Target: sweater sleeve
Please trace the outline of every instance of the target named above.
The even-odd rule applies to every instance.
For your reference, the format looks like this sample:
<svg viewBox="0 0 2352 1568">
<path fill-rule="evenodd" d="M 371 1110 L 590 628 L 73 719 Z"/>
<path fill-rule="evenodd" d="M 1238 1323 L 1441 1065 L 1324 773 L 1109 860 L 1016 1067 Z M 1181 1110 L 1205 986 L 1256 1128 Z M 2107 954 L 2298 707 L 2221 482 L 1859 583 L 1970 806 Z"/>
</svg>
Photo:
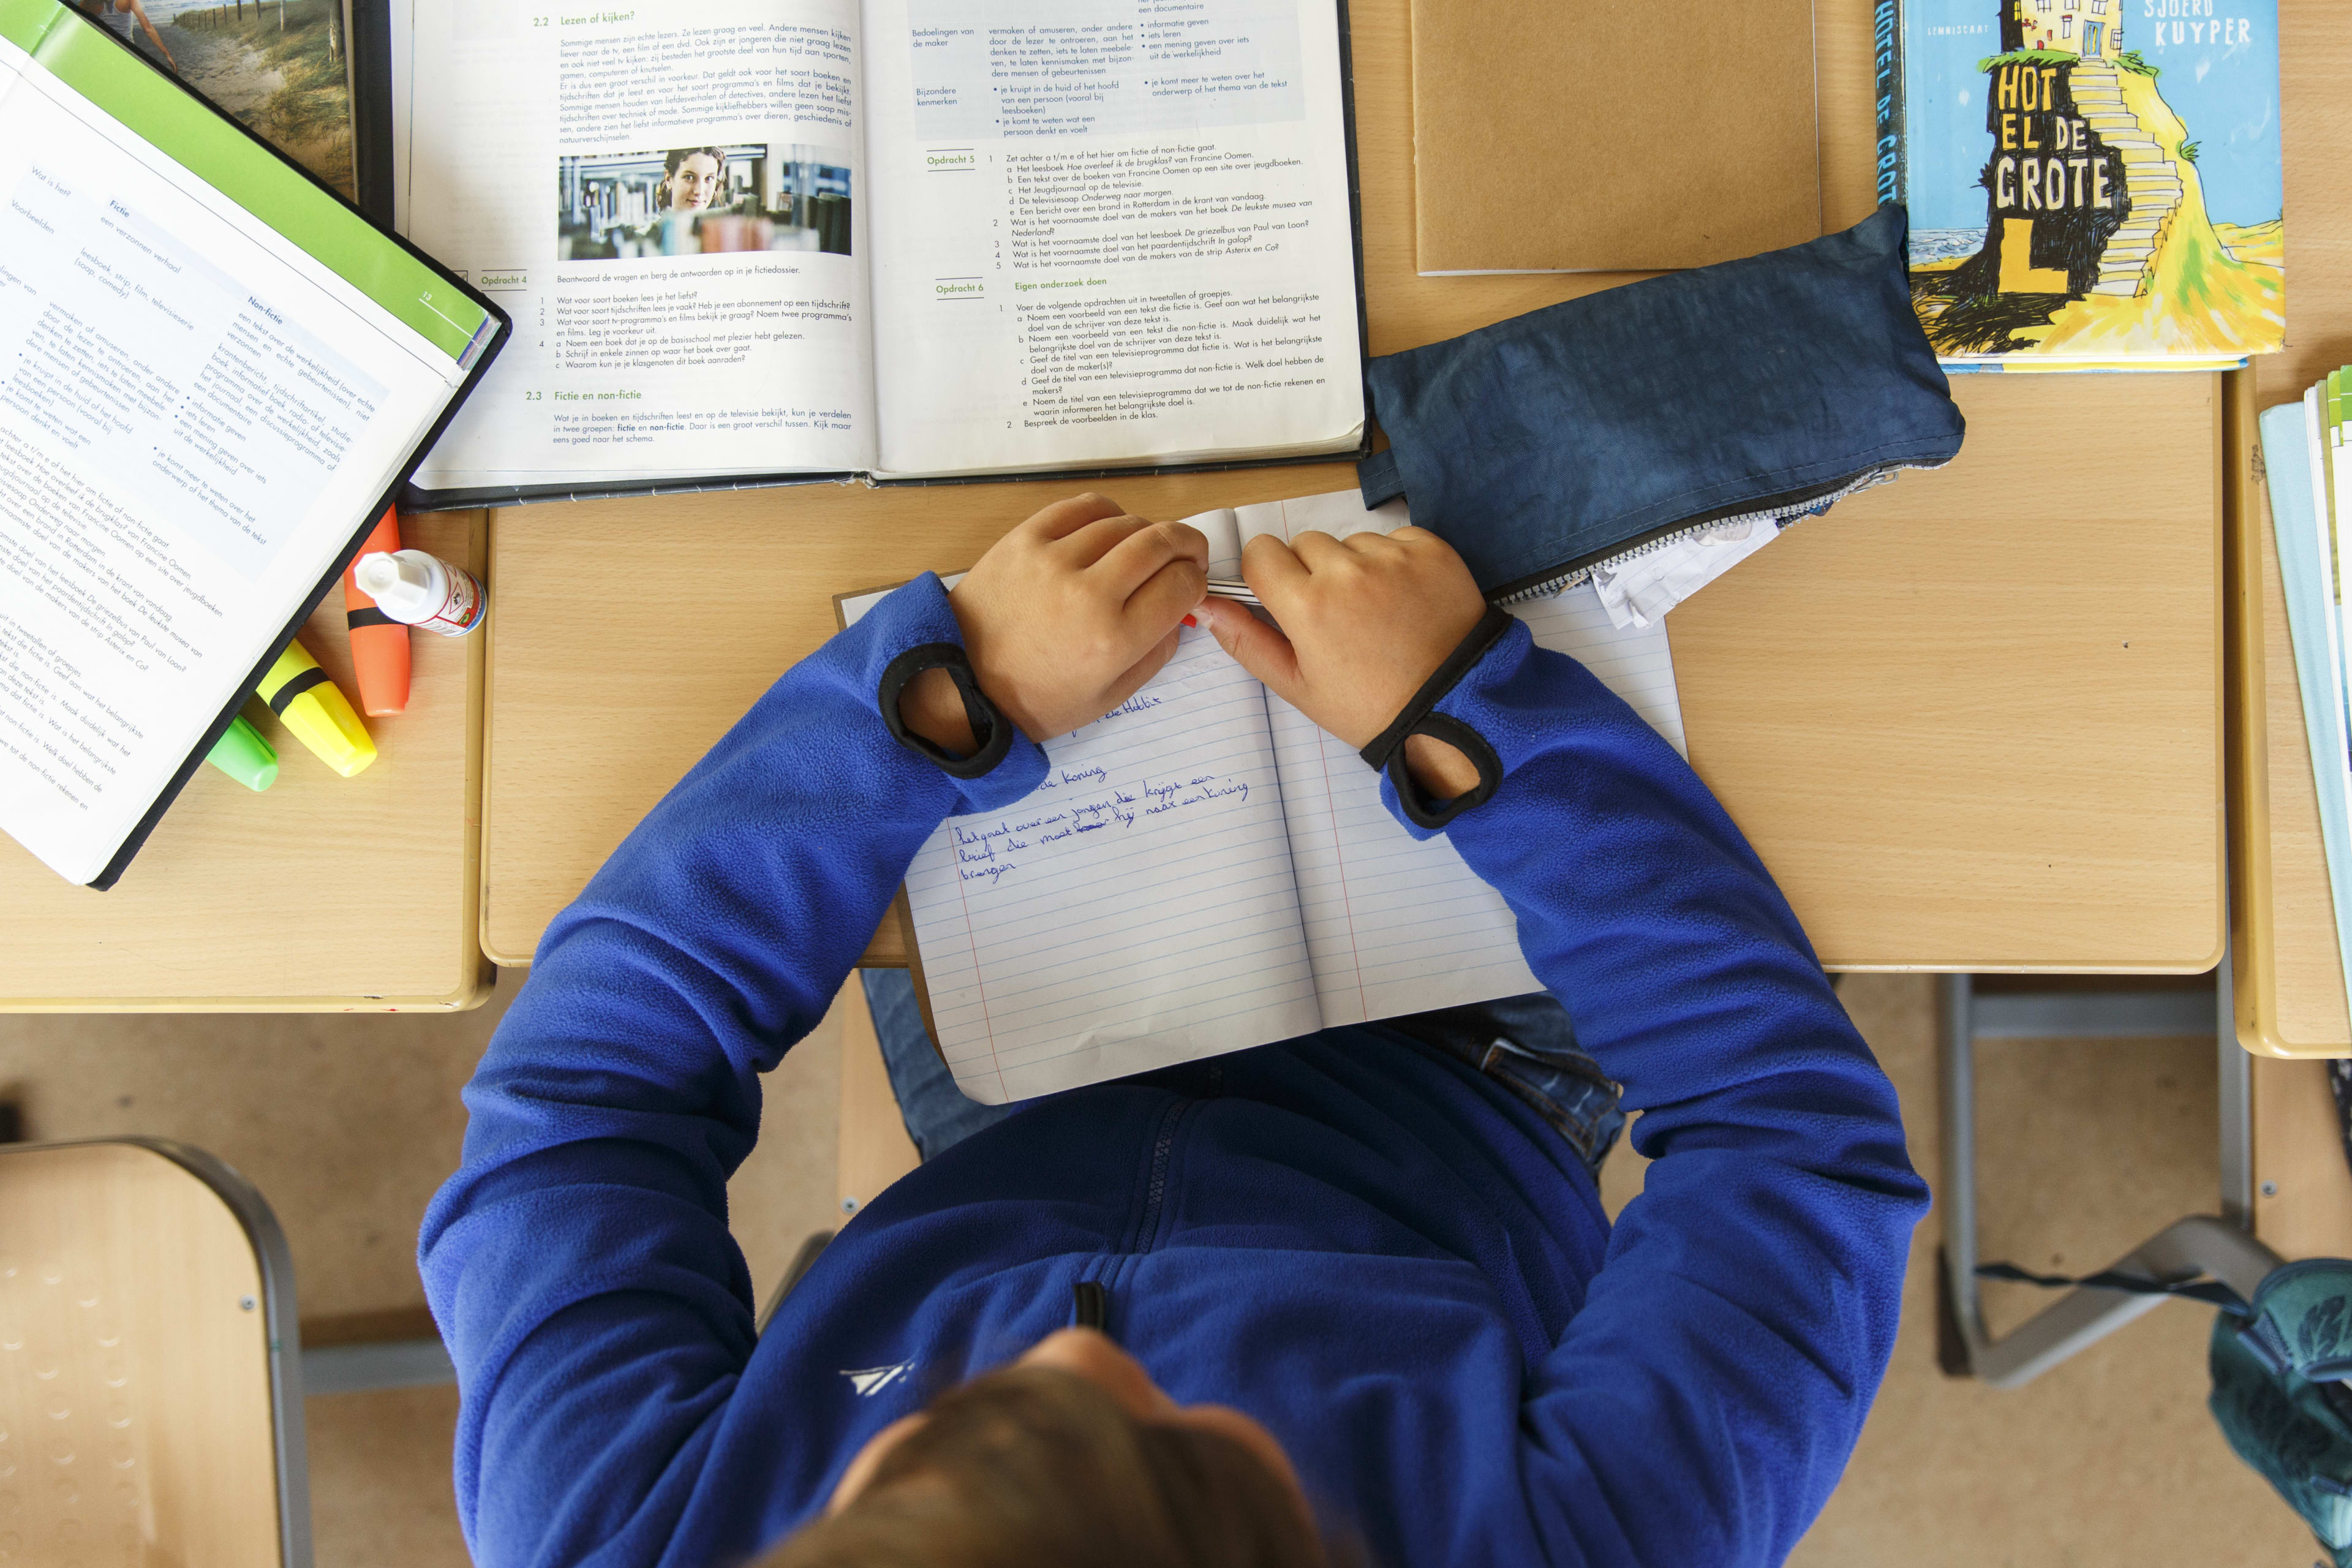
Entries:
<svg viewBox="0 0 2352 1568">
<path fill-rule="evenodd" d="M 1545 1539 L 1561 1563 L 1777 1564 L 1813 1521 L 1843 1470 L 1891 1352 L 1911 1231 L 1927 1208 L 1927 1191 L 1909 1163 L 1894 1089 L 1843 1009 L 1795 918 L 1754 851 L 1687 764 L 1622 701 L 1570 658 L 1536 647 L 1515 626 L 1437 706 L 1492 744 L 1503 769 L 1496 793 L 1445 829 L 1465 860 L 1509 901 L 1528 964 L 1569 1009 L 1580 1042 L 1623 1088 L 1636 1147 L 1651 1160 L 1643 1194 L 1623 1211 L 1584 1303 L 1527 1385 L 1522 1456 Z"/>
<path fill-rule="evenodd" d="M 532 968 L 464 1096 L 470 1116 L 462 1165 L 430 1205 L 420 1237 L 420 1270 L 462 1390 L 455 1468 L 460 1520 L 478 1563 L 656 1560 L 667 1542 L 755 1334 L 748 1272 L 727 1227 L 726 1183 L 757 1136 L 761 1075 L 820 1020 L 875 930 L 916 851 L 947 816 L 1013 803 L 1042 779 L 1044 753 L 1024 737 L 985 775 L 961 782 L 892 738 L 877 710 L 877 689 L 891 658 L 912 647 L 962 640 L 943 588 L 927 574 L 784 675 L 635 828 L 541 940 Z"/>
</svg>

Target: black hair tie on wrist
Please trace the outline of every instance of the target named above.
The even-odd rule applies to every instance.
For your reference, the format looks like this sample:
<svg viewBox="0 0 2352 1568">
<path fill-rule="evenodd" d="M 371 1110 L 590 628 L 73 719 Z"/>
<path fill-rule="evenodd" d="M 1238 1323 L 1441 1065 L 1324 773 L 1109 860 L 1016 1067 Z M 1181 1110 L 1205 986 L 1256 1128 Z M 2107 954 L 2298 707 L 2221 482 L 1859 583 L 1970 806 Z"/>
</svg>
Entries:
<svg viewBox="0 0 2352 1568">
<path fill-rule="evenodd" d="M 1386 770 L 1408 819 L 1426 829 L 1443 829 L 1454 817 L 1490 798 L 1500 784 L 1502 770 L 1499 758 L 1488 742 L 1471 726 L 1433 710 L 1509 628 L 1514 617 L 1490 604 L 1472 629 L 1424 682 L 1388 727 L 1359 753 L 1375 770 Z M 1405 759 L 1404 740 L 1416 732 L 1460 750 L 1479 771 L 1479 783 L 1470 790 L 1445 802 L 1432 802 L 1412 778 Z"/>
<path fill-rule="evenodd" d="M 877 707 L 887 728 L 897 742 L 928 759 L 951 776 L 965 779 L 982 777 L 1002 762 L 1010 751 L 1015 728 L 978 685 L 964 648 L 953 643 L 939 642 L 915 646 L 896 656 L 885 668 L 877 690 Z M 933 668 L 945 669 L 958 689 L 977 745 L 970 755 L 959 757 L 906 727 L 899 703 L 905 689 L 918 675 Z"/>
<path fill-rule="evenodd" d="M 1469 759 L 1478 772 L 1478 783 L 1468 791 L 1444 801 L 1431 800 L 1410 773 L 1404 746 L 1401 742 L 1391 756 L 1386 771 L 1408 820 L 1427 830 L 1444 829 L 1454 818 L 1491 798 L 1501 783 L 1502 765 L 1491 745 L 1472 727 L 1447 714 L 1433 712 L 1424 715 L 1410 733 L 1424 735 L 1453 746 Z"/>
</svg>

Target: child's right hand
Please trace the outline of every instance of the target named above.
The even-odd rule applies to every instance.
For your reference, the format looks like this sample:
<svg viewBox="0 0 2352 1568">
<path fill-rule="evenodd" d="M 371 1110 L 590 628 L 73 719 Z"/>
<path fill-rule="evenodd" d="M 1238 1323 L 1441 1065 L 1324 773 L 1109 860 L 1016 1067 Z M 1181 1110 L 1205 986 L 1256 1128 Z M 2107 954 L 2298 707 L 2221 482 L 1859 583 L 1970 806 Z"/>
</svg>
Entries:
<svg viewBox="0 0 2352 1568">
<path fill-rule="evenodd" d="M 1198 605 L 1204 590 L 1208 542 L 1187 523 L 1151 521 L 1126 515 L 1115 500 L 1087 493 L 1045 507 L 997 541 L 950 595 L 980 689 L 1032 740 L 1042 742 L 1101 718 L 1142 687 L 1174 654 L 1181 620 Z M 969 750 L 970 731 L 944 671 L 927 671 L 908 692 L 901 710 L 917 731 L 952 750 Z"/>
</svg>

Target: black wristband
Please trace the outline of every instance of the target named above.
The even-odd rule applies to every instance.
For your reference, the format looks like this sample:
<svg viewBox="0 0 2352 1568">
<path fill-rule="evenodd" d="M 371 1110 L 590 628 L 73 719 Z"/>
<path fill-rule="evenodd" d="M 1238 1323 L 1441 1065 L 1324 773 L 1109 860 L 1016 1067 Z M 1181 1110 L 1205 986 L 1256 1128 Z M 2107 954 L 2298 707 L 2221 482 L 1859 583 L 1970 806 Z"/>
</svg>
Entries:
<svg viewBox="0 0 2352 1568">
<path fill-rule="evenodd" d="M 954 643 L 920 644 L 899 654 L 884 668 L 877 692 L 877 706 L 887 729 L 898 742 L 928 759 L 951 776 L 965 779 L 980 777 L 992 770 L 1010 752 L 1014 728 L 977 684 L 965 649 Z M 946 670 L 961 697 L 977 748 L 969 756 L 959 757 L 907 728 L 900 710 L 900 700 L 907 686 L 920 673 L 936 668 Z"/>
<path fill-rule="evenodd" d="M 1391 754 L 1386 770 L 1407 818 L 1420 827 L 1433 831 L 1445 828 L 1454 817 L 1491 798 L 1501 782 L 1502 768 L 1498 755 L 1475 729 L 1450 715 L 1433 711 L 1425 714 L 1412 731 L 1453 745 L 1475 764 L 1480 779 L 1473 788 L 1444 802 L 1428 799 L 1411 774 L 1403 744 L 1400 742 Z"/>
<path fill-rule="evenodd" d="M 1514 620 L 1507 612 L 1489 605 L 1477 623 L 1408 701 L 1393 721 L 1359 753 L 1376 771 L 1387 768 L 1407 735 L 1415 731 L 1424 718 L 1510 627 Z"/>
</svg>

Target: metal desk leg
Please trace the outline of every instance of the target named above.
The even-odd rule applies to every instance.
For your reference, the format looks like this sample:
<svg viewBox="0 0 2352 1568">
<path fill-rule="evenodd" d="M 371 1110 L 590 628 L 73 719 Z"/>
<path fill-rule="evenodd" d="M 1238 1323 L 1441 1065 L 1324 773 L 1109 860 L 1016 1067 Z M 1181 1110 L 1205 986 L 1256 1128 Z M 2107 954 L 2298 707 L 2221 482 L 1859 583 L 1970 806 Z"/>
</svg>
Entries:
<svg viewBox="0 0 2352 1568">
<path fill-rule="evenodd" d="M 2222 1217 L 2250 1236 L 2254 1230 L 2254 1182 L 2251 1121 L 2251 1055 L 2237 1042 L 2231 954 L 2227 947 L 2217 973 L 2217 1038 L 2219 1089 L 2221 1205 Z"/>
<path fill-rule="evenodd" d="M 1978 1267 L 1973 1060 L 1975 1002 L 1970 976 L 1954 975 L 1939 979 L 1941 1178 L 1939 1197 L 1946 1235 L 1941 1258 L 1945 1370 L 1956 1375 L 1974 1374 L 2002 1389 L 2020 1385 L 2164 1302 L 2167 1297 L 2077 1288 L 1999 1341 L 1987 1332 L 1982 1311 Z M 2247 1297 L 2281 1259 L 2243 1228 L 2250 1213 L 2251 1165 L 2246 1065 L 2235 1040 L 2225 960 L 2219 1003 L 2223 1217 L 2199 1215 L 2182 1218 L 2113 1263 L 2112 1271 L 2160 1282 L 2174 1282 L 2210 1274 Z"/>
</svg>

